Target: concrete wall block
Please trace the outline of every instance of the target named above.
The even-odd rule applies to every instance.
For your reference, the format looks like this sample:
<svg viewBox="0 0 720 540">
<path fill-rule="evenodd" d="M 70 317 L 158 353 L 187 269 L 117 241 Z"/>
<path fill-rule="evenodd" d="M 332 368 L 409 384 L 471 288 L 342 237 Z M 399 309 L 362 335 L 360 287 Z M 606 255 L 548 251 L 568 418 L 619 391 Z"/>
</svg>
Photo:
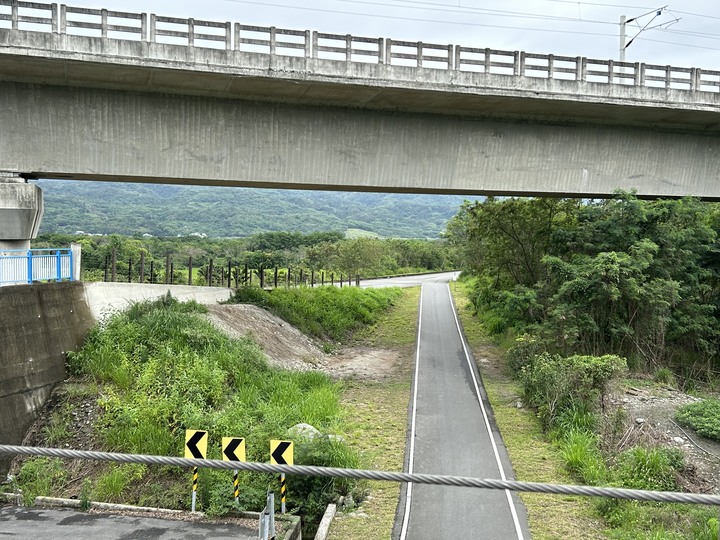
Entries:
<svg viewBox="0 0 720 540">
<path fill-rule="evenodd" d="M 83 284 L 78 282 L 64 282 L 0 287 L 0 385 L 0 442 L 7 444 L 20 444 L 28 428 L 35 419 L 50 393 L 52 387 L 66 377 L 65 366 L 66 352 L 77 349 L 82 343 L 88 331 L 96 323 L 84 299 Z M 0 474 L 4 473 L 10 460 L 0 460 Z"/>
</svg>

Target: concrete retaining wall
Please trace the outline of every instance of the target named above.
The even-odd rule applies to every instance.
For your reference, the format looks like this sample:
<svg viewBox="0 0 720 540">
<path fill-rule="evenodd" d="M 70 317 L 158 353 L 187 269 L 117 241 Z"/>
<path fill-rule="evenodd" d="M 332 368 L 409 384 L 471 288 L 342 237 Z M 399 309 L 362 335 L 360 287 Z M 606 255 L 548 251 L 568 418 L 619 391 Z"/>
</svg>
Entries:
<svg viewBox="0 0 720 540">
<path fill-rule="evenodd" d="M 85 290 L 85 299 L 93 316 L 97 321 L 114 312 L 127 308 L 131 303 L 159 298 L 170 291 L 173 297 L 181 301 L 193 300 L 203 304 L 212 304 L 228 300 L 232 293 L 231 289 L 218 287 L 206 287 L 175 285 L 116 283 L 93 282 L 84 284 Z"/>
<path fill-rule="evenodd" d="M 88 331 L 95 322 L 85 300 L 83 284 L 78 282 L 64 282 L 2 287 L 0 291 L 0 442 L 7 444 L 19 444 L 50 393 L 53 385 L 65 378 L 65 352 L 75 349 L 81 345 Z M 0 460 L 0 474 L 6 470 L 9 460 Z"/>
<path fill-rule="evenodd" d="M 0 444 L 20 444 L 26 432 L 49 396 L 53 386 L 65 378 L 65 353 L 81 346 L 87 333 L 96 321 L 111 313 L 125 308 L 133 302 L 158 298 L 169 292 L 178 300 L 193 300 L 206 305 L 229 299 L 232 290 L 223 288 L 116 283 L 84 283 L 68 282 L 10 286 L 0 288 Z M 0 479 L 4 476 L 11 460 L 0 460 Z"/>
</svg>

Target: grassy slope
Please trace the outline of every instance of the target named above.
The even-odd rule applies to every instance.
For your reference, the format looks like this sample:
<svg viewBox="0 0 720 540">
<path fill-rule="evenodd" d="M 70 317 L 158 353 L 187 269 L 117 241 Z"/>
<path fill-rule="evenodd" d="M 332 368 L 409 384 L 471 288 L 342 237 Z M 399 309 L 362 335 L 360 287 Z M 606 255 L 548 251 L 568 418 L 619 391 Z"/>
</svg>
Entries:
<svg viewBox="0 0 720 540">
<path fill-rule="evenodd" d="M 517 480 L 556 483 L 574 483 L 564 468 L 562 459 L 557 449 L 547 441 L 534 414 L 527 409 L 516 406 L 521 394 L 521 388 L 509 375 L 502 360 L 502 351 L 491 343 L 477 318 L 472 316 L 462 284 L 455 284 L 452 288 L 464 330 L 479 368 L 498 425 L 509 453 Z M 532 537 L 539 540 L 564 538 L 583 539 L 603 538 L 603 523 L 593 514 L 591 502 L 585 498 L 527 493 L 520 495 L 528 511 Z"/>
<path fill-rule="evenodd" d="M 420 289 L 406 289 L 393 309 L 372 328 L 363 332 L 358 338 L 359 344 L 398 350 L 402 355 L 406 368 L 393 377 L 381 382 L 367 383 L 347 383 L 342 398 L 342 404 L 346 412 L 346 438 L 350 445 L 361 452 L 361 466 L 374 469 L 400 471 L 403 467 L 407 422 L 407 410 L 410 394 L 412 360 L 417 326 L 407 321 L 416 321 Z M 331 528 L 329 540 L 356 538 L 368 539 L 390 539 L 399 493 L 399 484 L 391 482 L 368 482 L 369 495 L 367 499 L 354 514 L 338 515 Z"/>
</svg>

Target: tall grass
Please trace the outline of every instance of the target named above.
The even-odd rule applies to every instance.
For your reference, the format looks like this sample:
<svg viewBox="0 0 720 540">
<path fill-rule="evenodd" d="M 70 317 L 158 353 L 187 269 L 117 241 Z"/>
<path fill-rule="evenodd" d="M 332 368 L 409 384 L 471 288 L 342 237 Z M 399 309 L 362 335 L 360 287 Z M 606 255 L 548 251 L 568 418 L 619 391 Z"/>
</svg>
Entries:
<svg viewBox="0 0 720 540">
<path fill-rule="evenodd" d="M 107 450 L 144 454 L 183 455 L 185 429 L 206 429 L 210 434 L 208 457 L 220 459 L 220 437 L 233 436 L 246 438 L 248 461 L 268 461 L 269 440 L 286 438 L 288 429 L 298 423 L 310 423 L 325 434 L 338 429 L 341 416 L 339 401 L 340 387 L 322 373 L 298 373 L 270 368 L 258 346 L 249 339 L 232 340 L 217 330 L 199 312 L 197 307 L 164 299 L 158 302 L 138 304 L 125 313 L 116 314 L 101 327 L 93 331 L 85 346 L 69 357 L 69 369 L 75 375 L 96 381 L 101 387 L 99 402 L 104 412 L 97 425 Z M 325 480 L 319 493 L 313 492 L 320 484 L 297 481 L 291 488 L 290 506 L 305 514 L 327 503 L 340 490 L 352 489 L 346 481 Z M 331 445 L 313 441 L 298 441 L 296 463 L 303 463 L 303 456 L 310 456 L 316 464 L 333 464 L 348 467 L 357 463 L 357 457 L 344 443 L 333 440 Z M 205 472 L 200 482 L 199 500 L 201 508 L 216 513 L 227 510 L 229 495 L 227 475 Z M 244 501 L 254 509 L 260 508 L 271 478 L 266 475 L 243 475 Z M 114 476 L 106 474 L 97 490 L 117 498 L 125 487 L 118 485 Z M 256 494 L 258 500 L 248 500 L 248 494 Z M 174 482 L 184 482 L 182 474 Z"/>
<path fill-rule="evenodd" d="M 355 287 L 338 288 L 334 287 L 304 288 L 263 290 L 256 287 L 243 287 L 236 292 L 233 303 L 251 303 L 267 309 L 307 334 L 317 337 L 341 342 L 346 340 L 352 332 L 364 326 L 376 323 L 380 314 L 386 310 L 400 297 L 401 291 L 395 288 L 373 289 L 362 289 Z"/>
</svg>

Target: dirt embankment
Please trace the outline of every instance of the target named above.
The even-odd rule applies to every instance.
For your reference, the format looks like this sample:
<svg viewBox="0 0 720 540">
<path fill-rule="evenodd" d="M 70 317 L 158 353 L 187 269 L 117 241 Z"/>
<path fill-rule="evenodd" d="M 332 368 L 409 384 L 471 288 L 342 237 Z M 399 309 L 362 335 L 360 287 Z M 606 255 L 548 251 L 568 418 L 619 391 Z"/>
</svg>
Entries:
<svg viewBox="0 0 720 540">
<path fill-rule="evenodd" d="M 271 364 L 277 367 L 301 371 L 312 370 L 322 371 L 335 378 L 353 378 L 367 380 L 381 380 L 391 375 L 402 366 L 399 352 L 384 349 L 361 347 L 349 347 L 328 355 L 313 341 L 294 327 L 278 317 L 259 307 L 243 304 L 209 306 L 208 319 L 230 337 L 250 337 L 262 348 Z"/>
</svg>

